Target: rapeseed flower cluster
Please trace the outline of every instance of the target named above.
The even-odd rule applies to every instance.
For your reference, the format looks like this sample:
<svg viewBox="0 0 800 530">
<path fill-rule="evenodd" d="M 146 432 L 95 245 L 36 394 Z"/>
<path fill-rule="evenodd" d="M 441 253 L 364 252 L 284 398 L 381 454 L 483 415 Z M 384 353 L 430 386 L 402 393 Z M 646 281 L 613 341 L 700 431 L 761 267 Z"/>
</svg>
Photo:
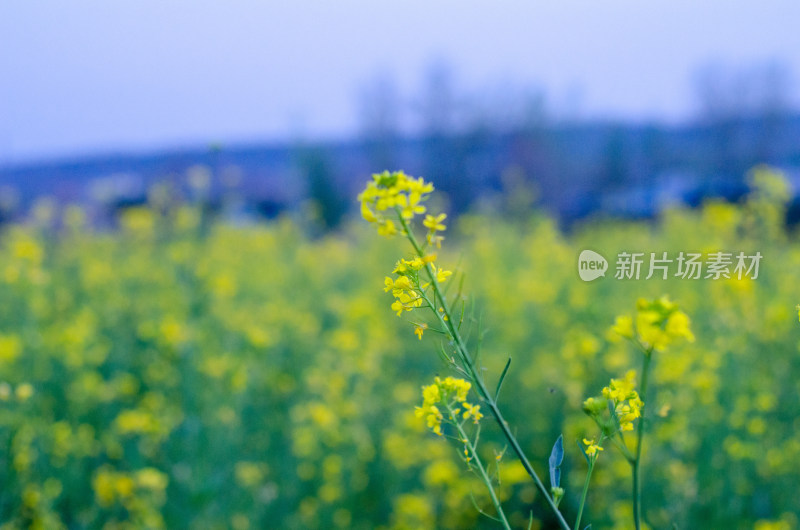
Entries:
<svg viewBox="0 0 800 530">
<path fill-rule="evenodd" d="M 395 299 L 391 307 L 399 317 L 406 311 L 432 304 L 426 294 L 432 282 L 443 283 L 453 273 L 435 265 L 436 254 L 425 254 L 424 249 L 434 245 L 440 249 L 443 238 L 439 233 L 447 229 L 443 222 L 446 218 L 446 214 L 426 215 L 422 223 L 427 230 L 424 245 L 419 247 L 414 236 L 411 222 L 417 214 L 425 214 L 427 210 L 423 203 L 434 189 L 433 184 L 425 182 L 423 178 L 410 177 L 401 171 L 392 172 L 384 171 L 383 173 L 375 174 L 358 197 L 361 204 L 361 213 L 365 220 L 378 225 L 379 234 L 390 237 L 400 232 L 410 238 L 418 254 L 411 259 L 398 261 L 393 272 L 397 277 L 384 277 L 384 290 L 391 293 Z M 424 324 L 416 324 L 414 332 L 421 340 L 424 331 L 428 326 Z M 427 278 L 420 276 L 425 269 Z"/>
<path fill-rule="evenodd" d="M 421 178 L 413 178 L 400 171 L 393 172 L 385 171 L 383 173 L 375 174 L 365 189 L 358 197 L 361 204 L 361 214 L 365 220 L 378 225 L 378 233 L 385 236 L 390 237 L 398 233 L 398 228 L 393 219 L 386 216 L 385 212 L 395 210 L 405 222 L 412 220 L 416 214 L 425 214 L 426 208 L 422 204 L 434 188 L 431 183 L 427 183 Z"/>
<path fill-rule="evenodd" d="M 425 294 L 430 286 L 430 282 L 426 282 L 420 278 L 420 271 L 428 264 L 432 264 L 436 258 L 435 253 L 422 258 L 418 257 L 411 260 L 402 259 L 398 261 L 393 272 L 398 276 L 394 278 L 387 276 L 384 280 L 384 292 L 391 292 L 395 299 L 391 307 L 400 317 L 404 311 L 410 311 L 416 308 L 422 307 L 426 300 Z M 430 270 L 438 283 L 444 282 L 452 275 L 451 271 L 432 265 Z M 425 327 L 417 326 L 415 333 L 420 335 Z"/>
<path fill-rule="evenodd" d="M 387 276 L 385 279 L 385 292 L 391 292 L 395 299 L 391 306 L 392 310 L 396 312 L 399 317 L 405 311 L 410 311 L 415 308 L 421 307 L 424 302 L 418 282 L 412 283 L 411 277 L 407 276 L 400 276 L 395 280 Z"/>
<path fill-rule="evenodd" d="M 620 451 L 630 466 L 633 486 L 632 513 L 636 529 L 641 528 L 642 512 L 642 498 L 641 467 L 643 436 L 644 403 L 640 395 L 645 396 L 647 391 L 649 372 L 653 359 L 652 351 L 662 351 L 678 339 L 696 340 L 691 330 L 689 317 L 665 296 L 654 300 L 638 299 L 636 306 L 637 312 L 635 318 L 628 315 L 619 316 L 610 330 L 610 340 L 621 337 L 631 340 L 640 351 L 642 360 L 641 383 L 640 391 L 636 389 L 636 372 L 630 369 L 622 379 L 611 379 L 610 384 L 602 389 L 602 397 L 592 397 L 583 402 L 583 411 L 593 419 L 602 431 L 601 441 L 608 438 Z M 629 449 L 624 436 L 625 432 L 634 431 L 635 419 L 640 419 L 636 429 L 636 443 L 633 449 Z M 595 459 L 598 449 L 593 440 L 585 440 L 587 458 Z M 590 460 L 589 475 L 594 461 Z"/>
<path fill-rule="evenodd" d="M 604 435 L 611 436 L 617 431 L 634 431 L 633 421 L 641 417 L 644 404 L 635 388 L 636 384 L 636 372 L 630 369 L 622 379 L 611 379 L 610 384 L 602 389 L 602 396 L 592 397 L 585 400 L 583 404 L 583 411 L 595 420 L 602 430 Z M 613 417 L 607 417 L 605 413 L 609 410 L 613 411 Z"/>
<path fill-rule="evenodd" d="M 641 411 L 644 404 L 635 389 L 635 380 L 636 374 L 634 370 L 628 371 L 623 379 L 611 379 L 609 386 L 602 388 L 602 395 L 611 403 L 615 414 L 619 422 L 620 430 L 625 431 L 633 431 L 633 420 L 641 417 Z"/>
<path fill-rule="evenodd" d="M 476 425 L 484 415 L 480 411 L 480 405 L 473 405 L 466 401 L 468 393 L 472 385 L 466 380 L 449 376 L 443 379 L 437 376 L 433 384 L 422 387 L 423 405 L 415 408 L 415 413 L 418 418 L 425 418 L 427 427 L 439 436 L 443 435 L 442 428 L 442 421 L 458 422 L 462 423 L 470 418 Z M 443 414 L 442 409 L 448 413 L 448 418 Z"/>
<path fill-rule="evenodd" d="M 647 300 L 641 297 L 637 302 L 637 311 L 635 319 L 629 315 L 618 316 L 611 329 L 612 333 L 627 339 L 637 340 L 646 348 L 658 351 L 662 351 L 676 341 L 682 338 L 694 343 L 695 338 L 690 328 L 690 320 L 687 314 L 679 309 L 677 304 L 669 300 L 668 296 L 664 296 L 654 300 Z"/>
</svg>

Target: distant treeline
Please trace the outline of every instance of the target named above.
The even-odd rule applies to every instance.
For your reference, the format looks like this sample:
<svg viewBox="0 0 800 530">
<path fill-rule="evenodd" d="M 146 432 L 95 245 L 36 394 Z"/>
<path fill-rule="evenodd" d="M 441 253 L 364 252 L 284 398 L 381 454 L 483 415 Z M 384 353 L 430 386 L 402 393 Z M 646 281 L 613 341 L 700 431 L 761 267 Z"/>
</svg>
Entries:
<svg viewBox="0 0 800 530">
<path fill-rule="evenodd" d="M 0 214 L 4 220 L 24 215 L 37 198 L 48 196 L 60 203 L 81 203 L 97 211 L 109 212 L 147 201 L 148 192 L 156 183 L 168 183 L 177 197 L 206 201 L 212 210 L 259 219 L 310 208 L 321 228 L 334 228 L 354 205 L 352 198 L 366 175 L 385 169 L 403 168 L 407 173 L 433 178 L 448 198 L 447 210 L 454 214 L 473 208 L 530 208 L 535 203 L 567 225 L 591 215 L 649 217 L 675 201 L 694 206 L 710 196 L 736 201 L 746 192 L 745 174 L 755 164 L 766 163 L 783 169 L 792 182 L 800 178 L 800 114 L 786 112 L 747 117 L 722 117 L 679 126 L 603 122 L 522 125 L 509 130 L 477 126 L 456 132 L 432 131 L 413 137 L 378 135 L 350 141 L 319 143 L 288 143 L 281 145 L 221 146 L 138 155 L 120 154 L 0 168 Z M 208 181 L 208 186 L 200 196 L 189 183 L 194 178 Z"/>
</svg>

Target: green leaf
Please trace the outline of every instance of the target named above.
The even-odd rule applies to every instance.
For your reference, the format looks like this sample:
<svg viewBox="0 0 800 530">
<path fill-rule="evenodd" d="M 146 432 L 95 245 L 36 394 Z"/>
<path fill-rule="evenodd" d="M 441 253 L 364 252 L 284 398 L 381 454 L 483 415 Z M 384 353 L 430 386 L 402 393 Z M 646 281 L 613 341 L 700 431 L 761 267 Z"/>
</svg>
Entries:
<svg viewBox="0 0 800 530">
<path fill-rule="evenodd" d="M 560 487 L 561 470 L 560 468 L 564 458 L 563 439 L 563 435 L 560 435 L 553 446 L 549 460 L 549 465 L 551 488 Z"/>
<path fill-rule="evenodd" d="M 450 357 L 445 350 L 443 344 L 440 343 L 438 352 L 442 360 L 445 364 L 449 364 L 451 362 L 451 358 Z"/>
<path fill-rule="evenodd" d="M 474 362 L 476 365 L 480 366 L 480 358 L 482 350 L 482 346 L 484 334 L 484 330 L 482 328 L 482 318 L 483 317 L 479 316 L 477 322 L 478 334 L 478 338 L 476 347 L 475 352 L 473 356 Z"/>
<path fill-rule="evenodd" d="M 509 357 L 507 362 L 501 375 L 498 381 L 495 394 L 495 401 L 498 399 L 499 393 L 503 382 L 507 374 L 511 361 L 511 357 Z"/>
</svg>

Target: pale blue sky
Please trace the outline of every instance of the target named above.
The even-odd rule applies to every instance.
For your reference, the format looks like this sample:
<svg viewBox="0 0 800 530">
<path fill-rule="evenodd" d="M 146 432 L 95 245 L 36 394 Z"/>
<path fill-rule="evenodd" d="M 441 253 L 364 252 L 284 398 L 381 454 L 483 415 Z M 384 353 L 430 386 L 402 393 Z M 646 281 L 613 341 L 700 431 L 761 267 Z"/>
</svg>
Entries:
<svg viewBox="0 0 800 530">
<path fill-rule="evenodd" d="M 380 71 L 396 78 L 401 97 L 411 98 L 420 88 L 424 71 L 436 57 L 451 63 L 460 92 L 479 92 L 503 82 L 544 88 L 552 106 L 566 105 L 565 95 L 579 87 L 581 115 L 637 119 L 681 120 L 693 112 L 692 72 L 700 65 L 715 60 L 742 69 L 771 59 L 784 63 L 792 74 L 794 104 L 800 84 L 800 2 L 789 0 L 759 2 L 726 0 L 562 0 L 496 1 L 446 0 L 234 1 L 168 0 L 104 1 L 10 0 L 0 3 L 0 164 L 57 156 L 119 150 L 143 150 L 215 142 L 232 143 L 286 138 L 299 133 L 309 137 L 344 137 L 356 134 L 358 90 Z"/>
</svg>

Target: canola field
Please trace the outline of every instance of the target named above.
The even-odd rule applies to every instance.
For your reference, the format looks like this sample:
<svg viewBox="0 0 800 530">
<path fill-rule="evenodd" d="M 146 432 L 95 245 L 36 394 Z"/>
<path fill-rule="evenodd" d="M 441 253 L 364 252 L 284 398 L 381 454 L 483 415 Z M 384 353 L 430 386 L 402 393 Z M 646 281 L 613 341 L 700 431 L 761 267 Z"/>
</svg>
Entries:
<svg viewBox="0 0 800 530">
<path fill-rule="evenodd" d="M 0 528 L 222 528 L 497 528 L 479 509 L 491 511 L 482 483 L 465 467 L 457 446 L 431 433 L 413 411 L 434 375 L 451 375 L 437 353 L 441 338 L 429 332 L 418 338 L 410 322 L 396 316 L 383 280 L 409 251 L 400 239 L 385 240 L 357 218 L 337 232 L 311 238 L 289 217 L 266 224 L 239 226 L 204 218 L 200 207 L 185 205 L 172 208 L 138 208 L 125 211 L 118 231 L 93 231 L 77 207 L 1 228 L 0 249 Z M 789 187 L 776 173 L 758 172 L 747 200 L 737 205 L 711 201 L 696 210 L 673 208 L 654 221 L 594 221 L 565 234 L 544 214 L 503 210 L 465 215 L 449 223 L 438 261 L 456 272 L 451 281 L 461 286 L 471 345 L 479 342 L 486 380 L 496 382 L 509 356 L 513 359 L 498 402 L 534 466 L 544 475 L 553 442 L 563 433 L 565 449 L 562 510 L 572 521 L 587 466 L 575 443 L 593 432 L 592 421 L 580 410 L 585 399 L 638 363 L 630 346 L 608 333 L 617 316 L 632 312 L 638 298 L 668 295 L 689 315 L 695 339 L 654 355 L 643 466 L 643 516 L 648 528 L 790 529 L 800 525 L 800 350 L 800 241 L 783 223 Z M 622 252 L 667 253 L 761 253 L 758 278 L 614 279 L 614 258 Z M 598 460 L 583 520 L 594 528 L 630 528 L 630 471 L 619 454 L 607 450 Z M 554 524 L 523 468 L 507 454 L 498 461 L 501 500 L 513 527 L 549 528 Z M 608 257 L 610 272 L 590 283 L 580 280 L 576 260 L 584 248 Z M 489 461 L 505 450 L 498 428 L 487 423 L 481 435 Z"/>
</svg>

